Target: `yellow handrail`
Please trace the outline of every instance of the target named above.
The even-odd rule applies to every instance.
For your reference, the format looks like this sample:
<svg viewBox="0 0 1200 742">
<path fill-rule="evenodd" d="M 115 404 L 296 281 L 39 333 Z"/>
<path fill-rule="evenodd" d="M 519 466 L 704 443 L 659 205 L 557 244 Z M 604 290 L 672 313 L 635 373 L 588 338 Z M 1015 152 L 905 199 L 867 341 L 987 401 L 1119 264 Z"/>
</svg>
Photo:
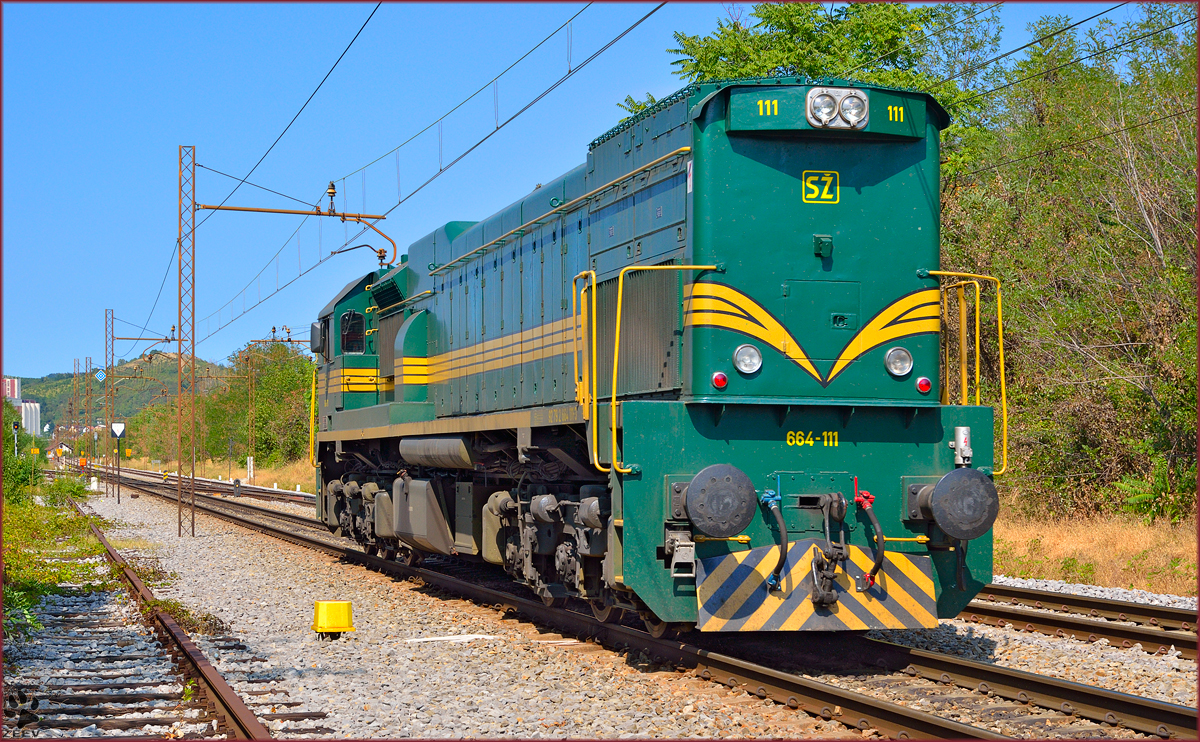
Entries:
<svg viewBox="0 0 1200 742">
<path fill-rule="evenodd" d="M 634 470 L 630 468 L 623 468 L 617 457 L 617 433 L 616 423 L 618 370 L 620 343 L 624 280 L 626 273 L 634 271 L 651 270 L 718 270 L 718 265 L 657 265 L 655 266 L 628 266 L 620 270 L 618 278 L 618 287 L 614 336 L 612 391 L 610 409 L 611 447 L 612 467 L 616 472 L 624 474 L 630 473 Z"/>
<path fill-rule="evenodd" d="M 943 317 L 943 324 L 948 323 L 947 291 L 952 288 L 958 288 L 959 312 L 959 323 L 960 387 L 961 404 L 967 404 L 968 390 L 966 375 L 965 348 L 963 341 L 965 334 L 965 312 L 966 306 L 963 291 L 964 286 L 972 284 L 975 288 L 975 309 L 974 313 L 975 331 L 975 404 L 980 405 L 980 320 L 979 309 L 981 305 L 981 287 L 978 281 L 971 280 L 957 282 L 943 287 L 941 292 Z M 948 405 L 949 357 L 949 343 L 947 343 L 946 352 L 947 383 L 943 386 L 942 403 Z"/>
<path fill-rule="evenodd" d="M 505 233 L 491 241 L 430 270 L 428 275 L 435 276 L 456 264 L 477 254 L 484 253 L 494 245 L 503 245 L 510 236 L 519 233 L 522 237 L 526 229 L 555 214 L 561 215 L 571 210 L 577 205 L 593 198 L 594 196 L 676 157 L 683 156 L 691 151 L 691 147 L 681 147 L 589 192 L 555 208 L 548 212 Z"/>
<path fill-rule="evenodd" d="M 994 470 L 992 474 L 997 475 L 1005 473 L 1007 469 L 1007 407 L 1005 373 L 1002 310 L 1002 296 L 1000 279 L 990 276 L 962 272 L 929 270 L 918 272 L 918 276 L 944 276 L 965 279 L 972 279 L 990 281 L 994 283 L 997 291 L 997 316 L 998 350 L 1002 417 L 1002 467 Z"/>
<path fill-rule="evenodd" d="M 600 464 L 598 454 L 597 407 L 597 387 L 596 360 L 597 356 L 596 309 L 596 290 L 597 280 L 595 270 L 585 270 L 576 275 L 572 282 L 573 357 L 576 385 L 576 399 L 584 408 L 585 417 L 588 417 L 588 407 L 590 403 L 590 422 L 591 434 L 589 444 L 590 448 L 591 462 L 600 472 L 608 473 L 611 469 Z M 592 347 L 586 363 L 587 382 L 579 376 L 580 364 L 579 332 L 580 326 L 577 316 L 577 303 L 586 313 L 586 306 L 582 293 L 590 288 L 591 310 L 588 317 L 589 324 L 588 333 Z M 579 278 L 590 277 L 590 287 L 586 282 L 576 295 L 575 288 Z M 588 395 L 587 380 L 591 382 L 591 393 Z"/>
<path fill-rule="evenodd" d="M 317 387 L 317 377 L 318 371 L 316 366 L 314 366 L 312 389 L 312 394 L 310 402 L 309 450 L 309 455 L 310 465 L 316 469 L 315 450 L 315 438 Z"/>
</svg>

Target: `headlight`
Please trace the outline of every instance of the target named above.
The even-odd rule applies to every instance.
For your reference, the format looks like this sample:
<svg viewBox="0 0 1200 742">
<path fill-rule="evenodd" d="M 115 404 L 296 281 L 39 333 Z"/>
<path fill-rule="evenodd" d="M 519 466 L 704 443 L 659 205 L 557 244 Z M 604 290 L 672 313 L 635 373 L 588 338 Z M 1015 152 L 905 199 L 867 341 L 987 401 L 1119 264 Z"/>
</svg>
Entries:
<svg viewBox="0 0 1200 742">
<path fill-rule="evenodd" d="M 885 356 L 885 365 L 889 373 L 897 377 L 901 377 L 906 375 L 913 369 L 913 359 L 909 351 L 903 348 L 897 347 L 888 350 Z"/>
<path fill-rule="evenodd" d="M 738 347 L 735 351 L 733 358 L 735 367 L 743 374 L 752 374 L 758 371 L 762 365 L 762 354 L 754 345 L 745 344 Z"/>
<path fill-rule="evenodd" d="M 809 126 L 819 129 L 863 130 L 869 127 L 870 119 L 870 91 L 853 88 L 815 86 L 808 89 L 805 100 L 805 119 Z"/>
<path fill-rule="evenodd" d="M 856 95 L 848 95 L 842 99 L 840 106 L 841 116 L 854 127 L 863 120 L 866 112 L 866 105 L 864 100 Z"/>
<path fill-rule="evenodd" d="M 826 123 L 833 119 L 835 115 L 837 107 L 835 99 L 831 96 L 827 94 L 822 94 L 813 98 L 811 107 L 814 116 L 819 119 L 822 123 Z"/>
</svg>

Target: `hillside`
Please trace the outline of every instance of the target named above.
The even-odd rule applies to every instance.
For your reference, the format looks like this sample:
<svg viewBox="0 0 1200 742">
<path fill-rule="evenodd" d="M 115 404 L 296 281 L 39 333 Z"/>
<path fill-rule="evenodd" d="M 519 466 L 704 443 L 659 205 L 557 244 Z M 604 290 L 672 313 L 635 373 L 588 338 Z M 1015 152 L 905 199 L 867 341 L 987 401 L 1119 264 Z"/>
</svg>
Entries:
<svg viewBox="0 0 1200 742">
<path fill-rule="evenodd" d="M 128 419 L 152 403 L 156 404 L 164 400 L 164 389 L 172 395 L 176 391 L 177 355 L 173 353 L 155 352 L 148 357 L 126 362 L 116 367 L 115 376 L 141 376 L 142 378 L 117 379 L 116 413 L 119 418 Z M 64 424 L 68 416 L 68 407 L 72 392 L 72 373 L 54 373 L 38 378 L 21 378 L 22 398 L 41 403 L 41 417 L 43 424 Z M 100 417 L 103 413 L 103 384 L 92 378 L 93 403 L 92 407 L 93 417 Z M 229 372 L 223 367 L 197 358 L 196 373 L 198 377 Z M 208 390 L 214 385 L 214 381 L 197 379 L 198 390 Z M 84 408 L 83 372 L 80 376 L 80 408 Z"/>
</svg>

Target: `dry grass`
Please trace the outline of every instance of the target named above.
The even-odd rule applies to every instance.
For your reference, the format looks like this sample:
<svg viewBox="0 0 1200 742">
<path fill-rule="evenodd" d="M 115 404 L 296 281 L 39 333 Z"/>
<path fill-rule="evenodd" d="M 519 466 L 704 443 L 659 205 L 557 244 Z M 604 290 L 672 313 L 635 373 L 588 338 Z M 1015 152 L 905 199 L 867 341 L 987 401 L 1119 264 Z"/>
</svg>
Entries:
<svg viewBox="0 0 1200 742">
<path fill-rule="evenodd" d="M 136 551 L 144 553 L 153 553 L 158 551 L 160 544 L 144 539 L 135 537 L 131 538 L 108 537 L 109 543 L 118 551 Z"/>
<path fill-rule="evenodd" d="M 1034 519 L 1016 514 L 1004 506 L 994 529 L 996 544 L 994 572 L 1008 576 L 1063 580 L 1109 587 L 1135 588 L 1157 592 L 1192 596 L 1197 594 L 1197 524 L 1194 519 L 1174 526 L 1165 523 L 1145 524 L 1141 519 L 1123 515 L 1083 519 Z"/>
<path fill-rule="evenodd" d="M 305 459 L 278 467 L 267 468 L 256 466 L 253 485 L 271 487 L 277 483 L 279 489 L 295 491 L 298 484 L 301 491 L 312 494 L 314 490 L 314 471 Z M 230 468 L 226 462 L 218 461 L 197 465 L 197 475 L 216 479 L 219 475 L 222 479 L 235 478 L 247 482 L 246 469 L 235 464 Z M 151 464 L 149 460 L 136 458 L 123 462 L 125 466 L 156 471 L 170 467 L 173 472 L 173 462 L 164 462 L 160 464 Z"/>
</svg>

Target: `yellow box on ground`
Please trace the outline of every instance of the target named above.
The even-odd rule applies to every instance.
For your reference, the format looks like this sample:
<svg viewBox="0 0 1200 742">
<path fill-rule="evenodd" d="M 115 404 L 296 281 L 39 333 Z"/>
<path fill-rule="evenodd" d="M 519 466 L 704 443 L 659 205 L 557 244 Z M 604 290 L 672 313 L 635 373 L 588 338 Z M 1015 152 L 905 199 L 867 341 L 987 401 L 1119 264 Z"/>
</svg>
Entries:
<svg viewBox="0 0 1200 742">
<path fill-rule="evenodd" d="M 355 631 L 352 619 L 352 606 L 350 601 L 315 601 L 313 630 L 322 633 L 335 633 Z"/>
</svg>

